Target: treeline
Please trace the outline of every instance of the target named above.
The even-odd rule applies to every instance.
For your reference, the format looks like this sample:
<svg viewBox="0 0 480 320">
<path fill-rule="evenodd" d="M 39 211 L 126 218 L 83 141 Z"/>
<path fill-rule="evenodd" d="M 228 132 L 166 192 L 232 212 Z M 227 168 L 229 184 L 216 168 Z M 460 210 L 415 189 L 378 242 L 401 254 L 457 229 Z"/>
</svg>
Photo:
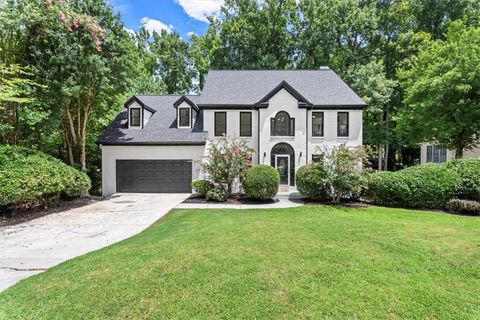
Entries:
<svg viewBox="0 0 480 320">
<path fill-rule="evenodd" d="M 219 17 L 211 17 L 207 34 L 184 39 L 174 32 L 149 33 L 143 29 L 133 34 L 127 31 L 120 18 L 104 0 L 0 0 L 0 142 L 42 150 L 89 173 L 95 188 L 99 186 L 100 153 L 94 142 L 122 106 L 126 97 L 134 93 L 180 94 L 200 91 L 209 69 L 316 69 L 325 64 L 334 70 L 370 104 L 365 113 L 365 142 L 376 148 L 383 169 L 397 169 L 417 156 L 410 147 L 425 140 L 433 140 L 457 150 L 457 154 L 474 145 L 480 129 L 480 69 L 479 2 L 474 0 L 265 0 L 226 0 Z"/>
</svg>

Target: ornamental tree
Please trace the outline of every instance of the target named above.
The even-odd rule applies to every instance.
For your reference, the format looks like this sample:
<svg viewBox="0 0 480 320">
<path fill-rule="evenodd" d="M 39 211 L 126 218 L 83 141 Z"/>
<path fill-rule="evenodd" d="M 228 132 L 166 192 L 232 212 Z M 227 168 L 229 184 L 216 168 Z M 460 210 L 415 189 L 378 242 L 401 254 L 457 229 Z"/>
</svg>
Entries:
<svg viewBox="0 0 480 320">
<path fill-rule="evenodd" d="M 232 189 L 232 185 L 236 178 L 243 180 L 245 172 L 252 164 L 252 156 L 254 152 L 254 149 L 250 148 L 245 142 L 227 137 L 221 137 L 209 142 L 208 153 L 204 159 L 202 166 L 203 171 L 211 181 L 219 185 L 230 197 Z"/>
</svg>

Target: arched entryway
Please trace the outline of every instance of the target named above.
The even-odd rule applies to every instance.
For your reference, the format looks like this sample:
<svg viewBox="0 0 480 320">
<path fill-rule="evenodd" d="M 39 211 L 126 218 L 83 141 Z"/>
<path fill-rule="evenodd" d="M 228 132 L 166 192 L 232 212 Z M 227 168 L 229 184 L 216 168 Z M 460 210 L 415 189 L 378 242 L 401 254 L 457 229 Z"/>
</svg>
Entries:
<svg viewBox="0 0 480 320">
<path fill-rule="evenodd" d="M 275 167 L 279 171 L 281 178 L 281 184 L 286 185 L 295 186 L 295 155 L 293 147 L 290 144 L 281 142 L 277 144 L 272 148 L 271 153 L 271 166 Z"/>
</svg>

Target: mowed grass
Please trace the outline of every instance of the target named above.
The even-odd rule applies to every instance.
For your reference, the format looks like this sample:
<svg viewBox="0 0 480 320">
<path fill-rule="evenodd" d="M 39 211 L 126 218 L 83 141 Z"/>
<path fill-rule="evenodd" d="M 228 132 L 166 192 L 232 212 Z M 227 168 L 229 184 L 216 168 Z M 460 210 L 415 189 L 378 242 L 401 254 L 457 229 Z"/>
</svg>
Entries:
<svg viewBox="0 0 480 320">
<path fill-rule="evenodd" d="M 292 209 L 258 210 L 174 210 L 166 218 L 139 235 L 105 249 L 71 260 L 40 275 L 29 278 L 0 295 L 0 319 L 81 319 L 110 318 L 127 319 L 162 318 L 203 319 L 263 318 L 279 319 L 319 318 L 404 319 L 480 319 L 480 219 L 431 212 L 373 207 L 358 209 L 308 205 Z"/>
</svg>

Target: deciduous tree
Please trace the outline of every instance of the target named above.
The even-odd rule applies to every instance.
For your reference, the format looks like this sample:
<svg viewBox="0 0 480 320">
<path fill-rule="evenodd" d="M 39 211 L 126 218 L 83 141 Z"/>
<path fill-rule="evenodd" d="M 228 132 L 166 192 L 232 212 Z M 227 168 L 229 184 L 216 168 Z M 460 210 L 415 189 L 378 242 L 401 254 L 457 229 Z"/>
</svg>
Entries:
<svg viewBox="0 0 480 320">
<path fill-rule="evenodd" d="M 403 86 L 405 90 L 405 102 L 407 106 L 400 114 L 398 119 L 400 132 L 404 133 L 407 139 L 413 143 L 419 143 L 427 141 L 435 142 L 455 151 L 455 158 L 462 158 L 464 150 L 469 149 L 477 145 L 480 134 L 480 27 L 469 27 L 462 21 L 451 22 L 445 40 L 432 41 L 422 47 L 419 54 L 411 59 L 410 65 L 401 72 Z"/>
</svg>

